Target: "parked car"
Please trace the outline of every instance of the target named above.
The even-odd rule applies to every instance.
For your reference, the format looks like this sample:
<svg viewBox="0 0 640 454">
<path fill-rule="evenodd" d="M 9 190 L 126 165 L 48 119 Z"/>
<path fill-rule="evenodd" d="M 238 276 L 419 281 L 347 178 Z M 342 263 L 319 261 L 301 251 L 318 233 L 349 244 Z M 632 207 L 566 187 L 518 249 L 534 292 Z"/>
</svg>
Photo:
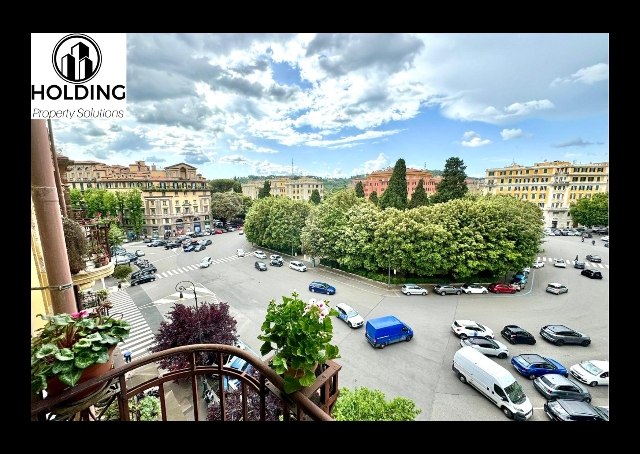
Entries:
<svg viewBox="0 0 640 454">
<path fill-rule="evenodd" d="M 542 375 L 549 374 L 559 374 L 568 377 L 568 370 L 560 363 L 552 358 L 544 357 L 538 354 L 521 354 L 511 358 L 511 363 L 520 374 L 532 380 Z"/>
<path fill-rule="evenodd" d="M 236 251 L 238 257 L 244 257 L 245 255 L 245 253 L 243 249 L 237 249 L 237 253 Z"/>
<path fill-rule="evenodd" d="M 269 266 L 276 266 L 280 267 L 283 266 L 284 262 L 281 258 L 276 258 L 278 259 L 271 259 L 269 264 L 271 265 Z"/>
<path fill-rule="evenodd" d="M 582 235 L 583 238 L 592 238 L 592 234 L 588 232 L 583 232 Z"/>
<path fill-rule="evenodd" d="M 585 269 L 581 271 L 581 275 L 587 276 L 588 277 L 592 279 L 602 279 L 603 277 L 600 271 L 593 269 Z"/>
<path fill-rule="evenodd" d="M 577 344 L 585 347 L 591 344 L 591 338 L 585 334 L 565 326 L 566 325 L 547 325 L 542 327 L 539 334 L 545 339 L 553 343 L 558 346 L 561 346 L 565 344 Z"/>
<path fill-rule="evenodd" d="M 601 263 L 601 257 L 598 255 L 592 255 L 590 254 L 586 256 L 586 260 L 591 262 L 594 263 Z"/>
<path fill-rule="evenodd" d="M 244 231 L 243 230 L 239 230 L 239 235 L 244 235 Z"/>
<path fill-rule="evenodd" d="M 202 268 L 206 268 L 208 267 L 212 264 L 213 260 L 211 257 L 203 257 L 198 265 Z"/>
<path fill-rule="evenodd" d="M 464 293 L 469 294 L 477 294 L 475 293 L 483 294 L 487 294 L 489 290 L 485 287 L 479 284 L 475 283 L 471 284 L 466 283 L 461 286 L 461 289 Z"/>
<path fill-rule="evenodd" d="M 532 265 L 533 268 L 539 268 L 544 267 L 544 262 L 542 260 L 538 260 L 538 259 L 534 261 Z"/>
<path fill-rule="evenodd" d="M 461 289 L 447 284 L 439 284 L 435 286 L 434 287 L 434 292 L 442 296 L 449 294 L 454 294 L 459 295 L 463 292 L 462 291 Z"/>
<path fill-rule="evenodd" d="M 309 289 L 311 292 L 320 293 L 324 293 L 328 295 L 332 295 L 336 293 L 336 288 L 324 282 L 316 281 L 314 281 L 309 284 Z"/>
<path fill-rule="evenodd" d="M 581 261 L 575 261 L 574 264 L 574 268 L 580 269 L 584 269 L 585 267 L 585 262 Z"/>
<path fill-rule="evenodd" d="M 518 291 L 524 289 L 528 281 L 527 277 L 523 277 L 519 278 L 517 277 L 513 277 L 515 278 L 511 279 L 510 284 L 514 286 Z"/>
<path fill-rule="evenodd" d="M 561 259 L 554 259 L 554 267 L 559 267 L 566 268 L 566 264 L 565 260 Z"/>
<path fill-rule="evenodd" d="M 509 284 L 497 283 L 492 283 L 487 287 L 488 291 L 498 294 L 499 293 L 508 293 L 515 294 L 517 290 L 515 286 Z"/>
<path fill-rule="evenodd" d="M 607 242 L 609 241 L 609 237 L 608 235 L 606 236 L 601 237 L 601 240 Z"/>
<path fill-rule="evenodd" d="M 137 250 L 136 249 L 135 254 L 137 257 L 145 256 L 145 252 L 141 250 Z"/>
<path fill-rule="evenodd" d="M 195 246 L 190 244 L 190 245 L 187 246 L 183 248 L 183 252 L 191 252 L 195 250 Z"/>
<path fill-rule="evenodd" d="M 181 243 L 174 241 L 172 242 L 168 242 L 165 246 L 165 248 L 166 250 L 181 247 Z"/>
<path fill-rule="evenodd" d="M 405 283 L 401 288 L 401 292 L 406 295 L 408 295 L 408 296 L 417 294 L 422 295 L 427 295 L 428 293 L 427 289 L 424 288 L 412 283 Z"/>
<path fill-rule="evenodd" d="M 152 242 L 147 244 L 147 247 L 154 247 L 165 246 L 167 242 L 164 240 L 155 240 Z"/>
<path fill-rule="evenodd" d="M 273 254 L 269 256 L 269 259 L 272 260 L 282 260 L 282 256 Z"/>
<path fill-rule="evenodd" d="M 607 408 L 592 405 L 591 403 L 565 399 L 553 399 L 545 402 L 543 407 L 545 412 L 550 419 L 554 421 L 609 421 L 609 413 Z"/>
<path fill-rule="evenodd" d="M 257 258 L 263 259 L 267 259 L 267 255 L 262 251 L 258 250 L 254 252 L 254 256 Z"/>
<path fill-rule="evenodd" d="M 245 373 L 251 373 L 252 367 L 250 363 L 244 359 L 239 357 L 233 356 L 225 363 L 225 367 L 229 367 Z M 223 385 L 226 391 L 239 389 L 241 382 L 239 379 L 234 378 L 230 378 L 227 376 L 223 376 Z"/>
<path fill-rule="evenodd" d="M 199 239 L 199 244 L 204 245 L 202 246 L 207 246 L 212 244 L 212 241 L 209 239 L 201 239 L 200 241 Z"/>
<path fill-rule="evenodd" d="M 130 279 L 136 279 L 146 274 L 152 274 L 157 272 L 157 268 L 153 265 L 149 266 L 141 269 L 135 272 L 134 272 L 130 275 Z"/>
<path fill-rule="evenodd" d="M 609 242 L 606 242 L 603 246 L 607 248 L 609 248 Z"/>
<path fill-rule="evenodd" d="M 522 328 L 516 325 L 506 325 L 501 331 L 501 335 L 509 342 L 512 344 L 525 344 L 534 345 L 536 341 L 535 337 L 530 333 Z"/>
<path fill-rule="evenodd" d="M 460 340 L 460 346 L 462 347 L 469 346 L 488 356 L 495 356 L 501 359 L 507 358 L 509 354 L 508 348 L 502 343 L 492 339 L 481 338 L 477 337 L 468 337 Z"/>
<path fill-rule="evenodd" d="M 600 385 L 609 385 L 609 361 L 605 360 L 586 360 L 570 367 L 570 372 L 573 377 L 579 381 L 592 387 Z"/>
<path fill-rule="evenodd" d="M 117 247 L 113 247 L 111 251 L 111 255 L 114 256 L 119 255 L 123 255 L 127 253 L 127 251 L 125 248 Z"/>
<path fill-rule="evenodd" d="M 144 238 L 143 243 L 147 244 L 152 242 L 154 240 L 150 238 Z"/>
<path fill-rule="evenodd" d="M 591 396 L 588 390 L 579 384 L 562 375 L 556 374 L 547 374 L 535 378 L 533 382 L 535 388 L 547 399 L 566 399 L 577 400 L 585 402 L 591 402 Z"/>
<path fill-rule="evenodd" d="M 206 249 L 206 246 L 201 244 L 198 244 L 194 246 L 194 252 L 198 252 L 202 251 Z"/>
<path fill-rule="evenodd" d="M 338 318 L 344 321 L 351 328 L 357 328 L 363 326 L 364 322 L 363 318 L 359 314 L 355 309 L 345 303 L 338 303 L 335 307 L 338 312 Z"/>
<path fill-rule="evenodd" d="M 493 331 L 489 328 L 474 321 L 470 320 L 465 320 L 461 319 L 459 320 L 454 320 L 451 326 L 452 331 L 460 338 L 473 337 L 482 337 L 494 339 L 494 335 Z"/>
<path fill-rule="evenodd" d="M 559 283 L 548 283 L 546 288 L 546 292 L 547 292 L 559 295 L 559 294 L 568 292 L 568 288 L 564 285 Z"/>
<path fill-rule="evenodd" d="M 222 234 L 223 232 L 223 230 L 221 229 L 215 229 L 214 232 L 214 234 Z"/>
<path fill-rule="evenodd" d="M 151 273 L 147 274 L 144 274 L 130 281 L 130 285 L 133 286 L 139 285 L 144 283 L 151 282 L 156 280 L 156 278 L 155 274 Z"/>
<path fill-rule="evenodd" d="M 266 271 L 267 269 L 267 267 L 265 263 L 261 261 L 257 261 L 254 263 L 254 267 L 260 271 Z"/>
<path fill-rule="evenodd" d="M 524 279 L 526 280 L 528 275 L 530 271 L 526 269 L 523 269 L 514 274 L 514 278 L 517 279 Z"/>
<path fill-rule="evenodd" d="M 293 269 L 300 272 L 304 272 L 308 270 L 307 269 L 305 265 L 302 262 L 298 261 L 290 261 L 289 266 L 290 269 Z"/>
</svg>

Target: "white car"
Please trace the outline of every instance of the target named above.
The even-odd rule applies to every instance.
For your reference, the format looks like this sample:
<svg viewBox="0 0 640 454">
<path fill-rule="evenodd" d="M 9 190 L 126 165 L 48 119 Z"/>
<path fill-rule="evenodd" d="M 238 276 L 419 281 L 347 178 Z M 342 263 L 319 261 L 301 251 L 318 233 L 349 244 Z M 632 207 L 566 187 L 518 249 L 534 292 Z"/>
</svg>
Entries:
<svg viewBox="0 0 640 454">
<path fill-rule="evenodd" d="M 272 255 L 274 254 L 270 255 L 269 259 L 272 260 L 282 260 L 282 257 L 279 255 Z"/>
<path fill-rule="evenodd" d="M 302 272 L 307 271 L 307 269 L 305 265 L 301 262 L 297 261 L 290 261 L 289 268 L 293 269 L 297 271 Z"/>
<path fill-rule="evenodd" d="M 344 303 L 338 303 L 335 307 L 338 312 L 338 318 L 346 322 L 350 328 L 357 328 L 363 326 L 364 320 L 358 313 L 355 309 Z"/>
<path fill-rule="evenodd" d="M 487 356 L 495 356 L 501 359 L 507 358 L 509 355 L 508 347 L 496 340 L 477 337 L 468 337 L 460 340 L 460 347 L 470 346 Z"/>
<path fill-rule="evenodd" d="M 609 242 L 609 236 L 605 236 L 601 238 L 602 241 Z"/>
<path fill-rule="evenodd" d="M 201 268 L 205 268 L 210 266 L 212 262 L 213 261 L 211 257 L 204 257 L 199 264 Z"/>
<path fill-rule="evenodd" d="M 461 287 L 462 291 L 467 294 L 487 294 L 488 292 L 487 288 L 479 284 L 474 283 L 472 284 L 463 284 Z"/>
<path fill-rule="evenodd" d="M 544 262 L 540 260 L 535 260 L 532 265 L 532 267 L 537 269 L 538 268 L 544 267 Z"/>
<path fill-rule="evenodd" d="M 237 249 L 237 256 L 240 257 L 244 257 L 245 255 L 245 253 L 243 249 Z"/>
<path fill-rule="evenodd" d="M 489 328 L 474 321 L 468 320 L 454 320 L 451 326 L 452 331 L 461 339 L 468 337 L 477 337 L 494 338 L 494 332 Z"/>
<path fill-rule="evenodd" d="M 259 250 L 254 252 L 254 256 L 257 258 L 263 259 L 267 259 L 267 255 L 262 251 Z"/>
<path fill-rule="evenodd" d="M 560 259 L 554 259 L 554 267 L 559 267 L 566 268 L 566 263 L 564 260 Z"/>
<path fill-rule="evenodd" d="M 573 377 L 579 381 L 593 387 L 600 385 L 609 385 L 609 360 L 586 360 L 572 366 L 571 365 L 570 372 Z"/>
</svg>

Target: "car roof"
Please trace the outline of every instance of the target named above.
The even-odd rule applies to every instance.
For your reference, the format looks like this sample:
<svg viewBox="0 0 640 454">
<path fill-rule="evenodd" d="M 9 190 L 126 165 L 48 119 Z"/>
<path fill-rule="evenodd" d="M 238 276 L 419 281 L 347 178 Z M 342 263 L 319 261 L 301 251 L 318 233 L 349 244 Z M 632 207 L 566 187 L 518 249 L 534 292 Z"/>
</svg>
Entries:
<svg viewBox="0 0 640 454">
<path fill-rule="evenodd" d="M 327 285 L 328 285 L 327 283 L 320 281 L 312 281 L 311 284 Z"/>
<path fill-rule="evenodd" d="M 524 359 L 528 362 L 530 363 L 539 362 L 550 362 L 545 358 L 538 354 L 522 354 L 518 356 Z"/>
<path fill-rule="evenodd" d="M 486 342 L 492 342 L 499 343 L 493 339 L 488 339 L 481 337 L 468 337 L 464 339 L 463 340 L 474 344 Z"/>
<path fill-rule="evenodd" d="M 512 332 L 525 331 L 527 331 L 516 325 L 507 325 L 503 328 L 506 329 L 508 329 L 512 331 Z"/>
<path fill-rule="evenodd" d="M 552 331 L 568 331 L 566 330 L 575 331 L 570 328 L 569 328 L 564 325 L 546 325 L 544 328 L 548 329 Z"/>
<path fill-rule="evenodd" d="M 560 385 L 571 384 L 573 385 L 578 383 L 575 383 L 571 380 L 562 375 L 558 374 L 547 374 L 543 376 L 551 382 L 556 385 Z M 582 386 L 579 385 L 579 386 L 582 390 Z"/>
<path fill-rule="evenodd" d="M 562 286 L 563 284 L 558 283 L 554 282 L 550 283 L 548 283 L 548 286 Z M 552 326 L 554 325 L 550 325 L 548 326 Z"/>
<path fill-rule="evenodd" d="M 345 303 L 339 303 L 335 305 L 337 306 L 335 307 L 339 307 L 348 312 L 355 309 L 352 308 L 352 307 Z"/>
<path fill-rule="evenodd" d="M 205 257 L 200 261 L 202 262 L 212 260 L 211 257 Z"/>
<path fill-rule="evenodd" d="M 603 370 L 608 371 L 609 369 L 609 361 L 607 360 L 585 360 L 588 361 L 597 367 Z M 585 361 L 581 361 L 581 363 L 583 362 Z"/>
<path fill-rule="evenodd" d="M 563 399 L 556 399 L 557 403 L 561 405 L 569 414 L 574 415 L 595 416 L 599 417 L 600 416 L 593 408 L 590 403 L 575 400 Z"/>
<path fill-rule="evenodd" d="M 475 321 L 463 319 L 454 320 L 460 324 L 466 324 L 464 325 L 473 324 L 478 324 Z"/>
</svg>

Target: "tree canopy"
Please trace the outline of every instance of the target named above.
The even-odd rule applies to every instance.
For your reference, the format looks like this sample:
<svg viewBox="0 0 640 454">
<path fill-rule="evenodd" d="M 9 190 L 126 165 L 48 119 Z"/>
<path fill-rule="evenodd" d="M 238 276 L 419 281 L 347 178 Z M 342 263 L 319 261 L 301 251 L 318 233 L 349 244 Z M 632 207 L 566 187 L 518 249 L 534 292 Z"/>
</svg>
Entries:
<svg viewBox="0 0 640 454">
<path fill-rule="evenodd" d="M 461 159 L 455 157 L 451 157 L 446 161 L 444 170 L 442 175 L 442 179 L 437 186 L 437 193 L 432 196 L 432 203 L 442 203 L 447 201 L 464 197 L 468 192 L 468 187 L 465 181 L 467 177 L 466 172 L 465 174 L 466 167 Z"/>
<path fill-rule="evenodd" d="M 318 189 L 313 189 L 310 199 L 310 202 L 317 205 L 318 204 L 321 202 L 321 198 Z"/>
<path fill-rule="evenodd" d="M 352 391 L 348 388 L 342 387 L 335 405 L 332 412 L 333 416 L 336 421 L 414 421 L 416 416 L 423 412 L 421 409 L 416 408 L 414 400 L 401 397 L 397 397 L 389 401 L 386 400 L 384 393 L 379 390 L 373 390 L 363 387 L 357 387 Z"/>
<path fill-rule="evenodd" d="M 211 216 L 215 219 L 223 219 L 225 220 L 232 219 L 244 213 L 243 196 L 240 194 L 233 192 L 224 192 L 220 193 L 211 193 Z"/>
<path fill-rule="evenodd" d="M 373 204 L 377 206 L 379 205 L 379 201 L 377 193 L 377 191 L 373 190 L 375 191 L 372 191 L 369 197 L 369 199 Z"/>
<path fill-rule="evenodd" d="M 263 188 L 260 189 L 258 193 L 258 199 L 260 199 L 265 198 L 270 196 L 270 193 L 271 185 L 269 180 L 265 180 Z"/>
<path fill-rule="evenodd" d="M 408 194 L 406 178 L 406 165 L 404 159 L 401 158 L 397 160 L 395 165 L 387 187 L 380 198 L 379 205 L 382 209 L 391 208 L 395 208 L 403 211 L 407 206 L 407 202 Z"/>
<path fill-rule="evenodd" d="M 216 179 L 208 181 L 208 186 L 212 193 L 221 192 L 228 192 L 232 191 L 238 193 L 242 193 L 242 187 L 241 183 L 235 179 Z"/>
<path fill-rule="evenodd" d="M 609 196 L 609 192 L 605 193 L 598 193 L 589 198 L 584 197 L 575 202 L 570 205 L 569 213 L 573 221 L 585 226 L 592 226 L 596 225 L 601 226 L 609 226 L 609 210 L 608 206 Z"/>
<path fill-rule="evenodd" d="M 363 186 L 362 181 L 358 181 L 355 187 L 356 195 L 361 198 L 365 198 L 365 194 Z"/>
<path fill-rule="evenodd" d="M 422 206 L 428 205 L 428 197 L 424 188 L 424 183 L 423 179 L 420 179 L 409 201 L 408 206 L 409 209 L 416 208 Z"/>
</svg>

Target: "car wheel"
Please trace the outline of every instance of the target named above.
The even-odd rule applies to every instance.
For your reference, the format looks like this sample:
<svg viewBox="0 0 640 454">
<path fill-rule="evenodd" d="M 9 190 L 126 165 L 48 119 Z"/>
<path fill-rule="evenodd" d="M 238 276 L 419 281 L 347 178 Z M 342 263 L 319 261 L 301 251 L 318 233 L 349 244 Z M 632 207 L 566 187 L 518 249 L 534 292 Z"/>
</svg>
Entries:
<svg viewBox="0 0 640 454">
<path fill-rule="evenodd" d="M 528 378 L 531 380 L 534 380 L 536 377 L 536 375 L 534 374 L 530 374 Z"/>
<path fill-rule="evenodd" d="M 562 340 L 558 340 L 557 342 L 556 340 L 556 345 L 558 346 L 562 346 L 564 345 L 564 341 Z"/>
<path fill-rule="evenodd" d="M 465 376 L 462 374 L 458 374 L 458 377 L 460 381 L 464 384 L 467 384 L 467 380 Z"/>
<path fill-rule="evenodd" d="M 410 334 L 408 337 L 407 335 L 406 342 L 407 342 L 411 341 L 412 337 Z"/>
<path fill-rule="evenodd" d="M 481 292 L 483 293 L 481 294 L 486 294 L 489 292 L 485 290 Z"/>
<path fill-rule="evenodd" d="M 516 292 L 516 290 L 512 290 L 511 293 L 511 294 L 515 294 Z"/>
<path fill-rule="evenodd" d="M 462 332 L 459 336 L 460 339 L 466 339 L 467 337 L 467 335 L 463 333 Z"/>
<path fill-rule="evenodd" d="M 407 292 L 406 294 L 407 296 L 411 296 L 413 294 L 411 292 Z"/>
<path fill-rule="evenodd" d="M 534 345 L 536 342 L 535 338 L 534 340 L 533 338 L 529 343 L 530 345 Z"/>
<path fill-rule="evenodd" d="M 589 386 L 593 387 L 597 386 L 598 383 L 596 381 L 592 381 L 594 382 L 589 383 Z"/>
<path fill-rule="evenodd" d="M 502 410 L 506 417 L 510 419 L 513 419 L 513 414 L 508 408 L 504 407 L 502 407 Z"/>
<path fill-rule="evenodd" d="M 588 346 L 589 344 L 590 346 L 590 341 L 586 340 L 585 340 L 580 344 L 584 347 Z"/>
<path fill-rule="evenodd" d="M 426 292 L 422 292 L 422 294 L 424 297 L 427 293 Z"/>
<path fill-rule="evenodd" d="M 456 293 L 456 295 L 460 295 L 461 293 L 461 292 L 459 289 Z"/>
<path fill-rule="evenodd" d="M 499 354 L 498 357 L 498 358 L 503 359 L 507 357 L 507 354 L 504 352 L 503 352 Z"/>
<path fill-rule="evenodd" d="M 386 343 L 381 343 L 379 347 L 380 349 L 384 349 L 386 345 Z"/>
<path fill-rule="evenodd" d="M 312 293 L 315 293 L 315 289 L 312 288 L 310 289 Z"/>
<path fill-rule="evenodd" d="M 353 324 L 352 326 L 351 322 L 349 322 L 347 323 L 350 328 L 353 328 Z"/>
<path fill-rule="evenodd" d="M 591 398 L 590 397 L 586 397 L 588 398 L 583 399 L 583 402 L 589 403 L 591 402 Z"/>
<path fill-rule="evenodd" d="M 441 296 L 445 296 L 446 294 L 446 292 L 441 292 L 440 294 Z"/>
</svg>

